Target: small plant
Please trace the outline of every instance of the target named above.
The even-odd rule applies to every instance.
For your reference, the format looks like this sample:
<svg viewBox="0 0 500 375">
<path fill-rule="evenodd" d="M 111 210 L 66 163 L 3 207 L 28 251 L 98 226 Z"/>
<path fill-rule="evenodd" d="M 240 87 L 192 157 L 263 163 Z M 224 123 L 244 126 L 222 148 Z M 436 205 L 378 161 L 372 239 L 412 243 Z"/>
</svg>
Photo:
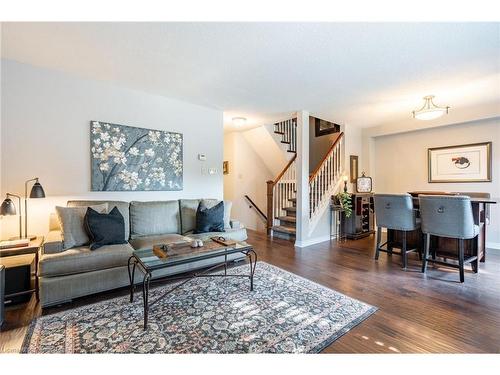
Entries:
<svg viewBox="0 0 500 375">
<path fill-rule="evenodd" d="M 352 212 L 351 196 L 349 193 L 345 192 L 340 192 L 336 196 L 340 204 L 344 210 L 346 218 L 348 218 L 351 216 Z"/>
</svg>

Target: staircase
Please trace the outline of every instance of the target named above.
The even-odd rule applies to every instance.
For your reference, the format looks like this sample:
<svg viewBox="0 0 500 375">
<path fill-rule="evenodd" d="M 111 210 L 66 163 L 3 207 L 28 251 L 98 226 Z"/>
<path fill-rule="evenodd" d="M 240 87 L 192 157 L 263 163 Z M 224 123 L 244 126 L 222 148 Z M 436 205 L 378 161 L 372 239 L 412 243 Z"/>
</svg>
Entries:
<svg viewBox="0 0 500 375">
<path fill-rule="evenodd" d="M 287 152 L 295 154 L 278 176 L 272 181 L 267 181 L 267 228 L 268 234 L 285 239 L 291 239 L 295 238 L 296 230 L 296 170 L 295 166 L 297 146 L 297 119 L 294 118 L 283 121 L 274 124 L 274 133 L 281 137 L 281 143 L 287 144 Z"/>
<path fill-rule="evenodd" d="M 288 145 L 287 152 L 295 154 L 279 175 L 273 181 L 267 181 L 267 228 L 268 234 L 277 237 L 292 240 L 296 235 L 296 213 L 297 209 L 296 184 L 297 118 L 274 123 L 274 133 L 281 136 L 281 142 Z M 309 179 L 309 187 L 310 209 L 309 216 L 312 230 L 328 206 L 331 196 L 338 191 L 342 181 L 341 176 L 343 171 L 342 154 L 343 132 L 332 145 L 317 168 L 311 175 Z"/>
</svg>

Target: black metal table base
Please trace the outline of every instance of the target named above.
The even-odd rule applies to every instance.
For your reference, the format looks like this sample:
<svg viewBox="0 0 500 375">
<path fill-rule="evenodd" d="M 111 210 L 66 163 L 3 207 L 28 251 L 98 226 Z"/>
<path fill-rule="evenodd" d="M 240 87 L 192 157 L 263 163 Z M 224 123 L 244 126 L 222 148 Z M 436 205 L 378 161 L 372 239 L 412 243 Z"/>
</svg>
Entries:
<svg viewBox="0 0 500 375">
<path fill-rule="evenodd" d="M 198 272 L 185 276 L 168 276 L 152 280 L 155 282 L 166 281 L 185 280 L 164 293 L 151 303 L 149 303 L 149 291 L 152 275 L 137 259 L 133 254 L 128 261 L 128 272 L 130 284 L 130 302 L 133 302 L 135 287 L 135 271 L 137 264 L 141 268 L 144 274 L 142 285 L 142 289 L 144 309 L 144 330 L 147 330 L 148 322 L 149 308 L 166 296 L 182 286 L 194 278 L 203 277 L 231 277 L 250 278 L 250 291 L 253 291 L 253 282 L 257 259 L 257 253 L 252 249 L 247 249 L 240 251 L 248 257 L 250 268 L 250 273 L 246 275 L 227 274 L 228 266 L 227 254 L 225 257 L 225 261 L 213 266 L 198 273 Z M 207 274 L 210 272 L 220 267 L 224 267 L 224 274 Z"/>
</svg>

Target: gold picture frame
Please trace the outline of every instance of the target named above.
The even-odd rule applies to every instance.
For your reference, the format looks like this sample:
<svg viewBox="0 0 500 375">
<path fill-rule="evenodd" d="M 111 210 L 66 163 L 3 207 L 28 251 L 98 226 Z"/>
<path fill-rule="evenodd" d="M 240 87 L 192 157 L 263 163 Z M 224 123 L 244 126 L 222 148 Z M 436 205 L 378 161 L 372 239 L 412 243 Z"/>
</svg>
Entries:
<svg viewBox="0 0 500 375">
<path fill-rule="evenodd" d="M 492 177 L 491 173 L 492 167 L 492 142 L 477 143 L 449 146 L 428 148 L 428 183 L 461 183 L 484 182 L 492 182 Z"/>
</svg>

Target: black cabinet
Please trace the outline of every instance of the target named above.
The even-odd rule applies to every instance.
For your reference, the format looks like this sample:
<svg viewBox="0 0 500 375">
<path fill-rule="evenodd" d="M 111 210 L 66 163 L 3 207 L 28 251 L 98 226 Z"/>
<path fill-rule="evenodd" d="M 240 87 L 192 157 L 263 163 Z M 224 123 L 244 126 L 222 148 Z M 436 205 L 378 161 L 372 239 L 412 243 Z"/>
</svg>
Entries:
<svg viewBox="0 0 500 375">
<path fill-rule="evenodd" d="M 352 213 L 350 217 L 344 219 L 344 228 L 347 238 L 352 239 L 359 239 L 370 235 L 374 233 L 374 201 L 372 193 L 357 193 L 351 195 Z"/>
</svg>

